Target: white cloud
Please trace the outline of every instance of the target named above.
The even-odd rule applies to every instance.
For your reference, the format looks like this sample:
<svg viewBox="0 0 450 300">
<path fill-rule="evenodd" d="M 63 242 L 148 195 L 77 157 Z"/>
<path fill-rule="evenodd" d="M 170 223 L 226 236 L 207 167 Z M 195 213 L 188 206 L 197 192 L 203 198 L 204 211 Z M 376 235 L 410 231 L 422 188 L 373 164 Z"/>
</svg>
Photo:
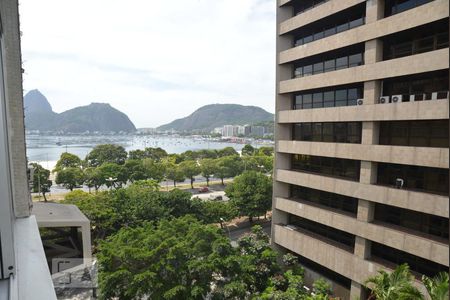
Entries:
<svg viewBox="0 0 450 300">
<path fill-rule="evenodd" d="M 272 0 L 174 0 L 170 1 L 142 0 L 81 0 L 77 1 L 57 0 L 22 0 L 20 5 L 24 70 L 24 90 L 38 88 L 47 96 L 55 111 L 60 112 L 79 105 L 85 105 L 91 102 L 107 102 L 126 113 L 138 127 L 157 126 L 188 114 L 200 106 L 211 103 L 235 103 L 260 106 L 273 113 L 275 88 L 274 70 L 275 62 L 275 5 Z"/>
</svg>

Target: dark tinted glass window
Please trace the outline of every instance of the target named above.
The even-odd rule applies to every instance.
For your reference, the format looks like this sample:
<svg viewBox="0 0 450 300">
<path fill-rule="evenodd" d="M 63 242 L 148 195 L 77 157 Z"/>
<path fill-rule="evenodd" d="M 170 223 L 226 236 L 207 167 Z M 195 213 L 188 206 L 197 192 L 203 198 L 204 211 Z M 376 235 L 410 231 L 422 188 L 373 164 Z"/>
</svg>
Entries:
<svg viewBox="0 0 450 300">
<path fill-rule="evenodd" d="M 349 29 L 349 23 L 343 23 L 345 24 L 338 25 L 336 28 L 336 32 L 339 33 L 345 31 Z"/>
<path fill-rule="evenodd" d="M 380 122 L 380 134 L 379 143 L 383 145 L 387 145 L 431 147 L 449 147 L 449 125 L 447 120 L 434 120 L 430 121 L 422 120 L 418 120 L 414 121 L 398 121 Z"/>
<path fill-rule="evenodd" d="M 438 194 L 447 195 L 449 191 L 449 184 L 448 186 L 449 174 L 448 169 L 447 169 L 413 166 L 394 164 L 378 163 L 378 176 L 377 183 L 381 185 L 385 185 L 393 187 L 397 186 L 396 181 L 398 178 L 403 180 L 403 189 Z"/>
<path fill-rule="evenodd" d="M 347 56 L 345 57 L 337 58 L 336 61 L 336 68 L 337 70 L 347 68 L 348 66 L 348 58 Z"/>
<path fill-rule="evenodd" d="M 353 67 L 358 66 L 363 64 L 363 55 L 361 53 L 357 53 L 359 54 L 356 54 L 349 56 L 349 67 Z"/>
<path fill-rule="evenodd" d="M 407 263 L 412 271 L 421 274 L 426 275 L 430 277 L 434 277 L 437 273 L 442 272 L 448 272 L 448 267 L 441 265 L 436 263 L 408 253 L 403 251 L 398 250 L 372 241 L 371 244 L 371 257 L 378 262 L 380 258 L 382 262 L 386 262 L 391 268 L 404 263 Z"/>
<path fill-rule="evenodd" d="M 427 52 L 433 50 L 434 46 L 434 37 L 432 36 L 430 37 L 428 37 L 420 39 L 416 41 L 415 42 L 415 53 L 420 53 Z"/>
<path fill-rule="evenodd" d="M 303 68 L 301 67 L 299 67 L 295 69 L 294 74 L 295 77 L 302 77 L 303 75 Z"/>
<path fill-rule="evenodd" d="M 323 123 L 322 128 L 322 141 L 325 142 L 334 142 L 334 138 L 333 133 L 334 123 Z"/>
<path fill-rule="evenodd" d="M 377 203 L 375 206 L 374 220 L 377 222 L 389 223 L 407 229 L 409 229 L 432 236 L 430 238 L 436 237 L 447 240 L 449 239 L 449 219 L 424 213 L 401 208 Z"/>
<path fill-rule="evenodd" d="M 322 139 L 322 123 L 314 123 L 312 124 L 313 128 L 313 141 L 321 141 Z"/>
<path fill-rule="evenodd" d="M 324 32 L 324 37 L 326 37 L 336 34 L 336 27 L 332 27 L 332 28 L 328 29 L 327 28 Z"/>
<path fill-rule="evenodd" d="M 349 24 L 349 27 L 350 29 L 353 28 L 360 26 L 364 24 L 364 18 L 360 18 L 358 19 L 357 19 L 353 21 L 352 20 Z"/>
<path fill-rule="evenodd" d="M 347 90 L 345 89 L 341 90 L 336 90 L 335 97 L 335 106 L 346 106 L 347 104 Z"/>
<path fill-rule="evenodd" d="M 335 177 L 339 177 L 355 181 L 359 181 L 360 165 L 360 161 L 355 160 L 332 158 L 316 156 L 304 155 L 294 154 L 296 155 L 292 155 L 292 161 L 291 165 L 293 170 L 297 170 L 311 172 Z"/>
<path fill-rule="evenodd" d="M 318 223 L 290 214 L 289 217 L 289 224 L 297 226 L 302 231 L 307 233 L 309 232 L 313 234 L 318 235 L 322 237 L 326 240 L 330 240 L 334 243 L 335 242 L 342 246 L 346 250 L 352 252 L 354 247 L 355 240 L 355 236 L 346 232 Z"/>
<path fill-rule="evenodd" d="M 304 66 L 303 69 L 303 76 L 309 76 L 313 74 L 312 65 L 306 65 L 308 66 Z"/>
<path fill-rule="evenodd" d="M 323 107 L 323 93 L 314 93 L 313 96 L 313 108 L 318 108 Z"/>
<path fill-rule="evenodd" d="M 333 107 L 334 105 L 334 97 L 335 92 L 334 91 L 324 92 L 324 107 Z"/>
<path fill-rule="evenodd" d="M 331 60 L 325 61 L 324 64 L 324 70 L 325 72 L 334 71 L 336 67 L 335 63 L 335 59 L 333 59 Z"/>
<path fill-rule="evenodd" d="M 313 35 L 310 35 L 303 38 L 303 43 L 305 44 L 313 41 Z"/>
<path fill-rule="evenodd" d="M 302 103 L 303 103 L 302 99 L 302 95 L 297 95 L 295 96 L 294 109 L 301 109 L 302 107 Z"/>
<path fill-rule="evenodd" d="M 303 108 L 312 108 L 312 94 L 304 94 L 303 97 Z"/>
<path fill-rule="evenodd" d="M 323 73 L 324 69 L 323 68 L 323 62 L 319 62 L 321 63 L 317 63 L 313 65 L 313 73 L 316 74 Z"/>
</svg>

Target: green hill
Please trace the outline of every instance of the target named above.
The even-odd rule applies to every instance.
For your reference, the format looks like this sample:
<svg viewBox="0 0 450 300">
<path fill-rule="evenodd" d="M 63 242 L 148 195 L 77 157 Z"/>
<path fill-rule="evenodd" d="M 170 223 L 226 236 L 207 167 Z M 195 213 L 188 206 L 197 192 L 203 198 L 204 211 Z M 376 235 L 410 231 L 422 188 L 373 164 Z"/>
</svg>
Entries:
<svg viewBox="0 0 450 300">
<path fill-rule="evenodd" d="M 220 127 L 226 125 L 237 125 L 254 124 L 264 122 L 273 121 L 275 116 L 259 107 L 253 106 L 246 106 L 234 104 L 213 104 L 201 107 L 190 115 L 184 118 L 178 119 L 168 124 L 162 125 L 156 129 L 163 131 L 166 130 L 170 130 L 194 132 L 208 132 L 217 127 Z"/>
<path fill-rule="evenodd" d="M 34 130 L 55 132 L 76 133 L 82 133 L 87 131 L 92 132 L 118 132 L 122 131 L 127 132 L 132 132 L 136 130 L 135 126 L 125 114 L 119 111 L 108 104 L 104 103 L 93 103 L 89 105 L 75 108 L 58 114 L 53 112 L 50 104 L 44 95 L 37 90 L 32 90 L 26 94 L 24 98 L 25 118 L 25 124 L 26 130 Z"/>
</svg>

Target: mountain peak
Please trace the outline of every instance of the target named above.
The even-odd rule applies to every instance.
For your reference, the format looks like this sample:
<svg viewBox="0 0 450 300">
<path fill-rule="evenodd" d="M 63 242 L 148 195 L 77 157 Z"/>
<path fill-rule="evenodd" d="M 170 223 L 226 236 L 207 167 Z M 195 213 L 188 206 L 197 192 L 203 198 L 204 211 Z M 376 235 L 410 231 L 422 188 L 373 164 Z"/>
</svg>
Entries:
<svg viewBox="0 0 450 300">
<path fill-rule="evenodd" d="M 94 102 L 88 105 L 76 107 L 58 114 L 53 112 L 50 105 L 44 95 L 37 90 L 31 90 L 24 96 L 25 116 L 25 125 L 27 130 L 54 131 L 62 131 L 68 133 L 80 133 L 88 131 L 91 132 L 121 132 L 119 131 L 131 132 L 136 130 L 135 126 L 125 114 L 114 108 L 109 103 L 104 103 Z"/>
<path fill-rule="evenodd" d="M 220 127 L 224 125 L 237 125 L 252 124 L 269 121 L 273 121 L 274 115 L 259 107 L 253 106 L 245 106 L 237 104 L 210 104 L 201 107 L 185 118 L 178 119 L 168 124 L 158 127 L 159 130 L 171 130 L 173 129 L 179 131 L 201 131 L 205 132 L 210 131 L 216 127 Z"/>
<path fill-rule="evenodd" d="M 25 114 L 26 114 L 30 111 L 35 111 L 53 113 L 52 108 L 49 102 L 45 96 L 37 89 L 32 89 L 34 90 L 30 90 L 25 96 L 24 99 L 24 104 Z"/>
</svg>

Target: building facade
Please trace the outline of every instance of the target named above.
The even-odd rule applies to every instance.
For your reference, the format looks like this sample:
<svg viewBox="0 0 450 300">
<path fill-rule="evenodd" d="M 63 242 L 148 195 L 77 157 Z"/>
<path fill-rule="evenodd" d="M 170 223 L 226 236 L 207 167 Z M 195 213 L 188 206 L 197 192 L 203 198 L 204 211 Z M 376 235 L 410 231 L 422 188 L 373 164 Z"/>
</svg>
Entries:
<svg viewBox="0 0 450 300">
<path fill-rule="evenodd" d="M 344 298 L 365 297 L 364 281 L 381 269 L 391 270 L 404 261 L 418 278 L 423 274 L 430 276 L 449 269 L 449 140 L 449 0 L 277 0 L 276 114 L 275 127 L 276 150 L 274 180 L 272 242 L 278 250 L 297 254 L 307 271 L 306 283 L 322 276 L 332 282 L 335 294 Z"/>
</svg>

